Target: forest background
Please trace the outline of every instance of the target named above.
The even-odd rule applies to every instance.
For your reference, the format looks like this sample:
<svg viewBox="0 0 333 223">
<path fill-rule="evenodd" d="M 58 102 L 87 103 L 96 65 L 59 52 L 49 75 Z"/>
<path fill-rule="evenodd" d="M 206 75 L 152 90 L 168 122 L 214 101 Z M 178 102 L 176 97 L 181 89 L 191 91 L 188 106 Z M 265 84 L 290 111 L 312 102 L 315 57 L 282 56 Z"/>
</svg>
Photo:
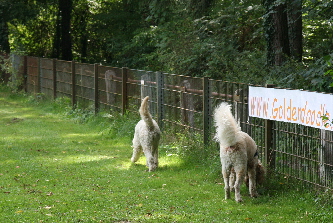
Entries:
<svg viewBox="0 0 333 223">
<path fill-rule="evenodd" d="M 304 89 L 318 91 L 332 92 L 331 84 L 333 73 L 332 63 L 333 53 L 333 2 L 329 0 L 203 0 L 15 0 L 0 0 L 0 50 L 6 53 L 70 60 L 86 63 L 99 63 L 112 66 L 166 72 L 197 77 L 207 76 L 216 79 L 262 85 L 267 84 L 274 84 L 279 87 Z"/>
</svg>

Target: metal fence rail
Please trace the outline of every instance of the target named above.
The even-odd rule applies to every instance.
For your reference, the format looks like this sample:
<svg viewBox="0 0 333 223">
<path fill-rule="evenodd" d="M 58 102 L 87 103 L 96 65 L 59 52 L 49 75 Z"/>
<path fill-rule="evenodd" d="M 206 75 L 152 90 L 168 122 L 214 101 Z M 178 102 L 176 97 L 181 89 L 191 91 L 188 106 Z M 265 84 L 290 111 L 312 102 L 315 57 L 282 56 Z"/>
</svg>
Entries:
<svg viewBox="0 0 333 223">
<path fill-rule="evenodd" d="M 333 132 L 316 129 L 296 124 L 286 123 L 250 117 L 248 115 L 248 89 L 249 85 L 205 78 L 198 78 L 179 75 L 130 69 L 78 63 L 53 59 L 19 56 L 14 56 L 15 65 L 18 71 L 18 77 L 24 77 L 24 85 L 26 90 L 31 93 L 42 93 L 51 98 L 62 97 L 70 97 L 74 107 L 78 104 L 94 106 L 96 112 L 102 108 L 115 110 L 123 113 L 127 111 L 136 113 L 143 97 L 150 96 L 150 108 L 151 112 L 163 130 L 184 129 L 202 134 L 204 143 L 208 143 L 213 140 L 214 130 L 212 116 L 215 106 L 224 100 L 232 105 L 235 118 L 239 121 L 241 129 L 253 137 L 257 144 L 264 163 L 277 172 L 300 180 L 313 185 L 333 190 Z"/>
</svg>

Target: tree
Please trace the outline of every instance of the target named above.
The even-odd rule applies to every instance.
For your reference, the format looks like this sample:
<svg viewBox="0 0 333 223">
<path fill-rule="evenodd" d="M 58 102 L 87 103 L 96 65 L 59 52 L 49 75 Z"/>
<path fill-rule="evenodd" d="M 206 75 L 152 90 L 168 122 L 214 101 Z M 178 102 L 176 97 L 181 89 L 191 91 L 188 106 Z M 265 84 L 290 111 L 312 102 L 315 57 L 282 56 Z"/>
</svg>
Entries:
<svg viewBox="0 0 333 223">
<path fill-rule="evenodd" d="M 264 29 L 265 27 L 267 46 L 267 63 L 270 65 L 275 65 L 280 66 L 284 64 L 290 57 L 298 61 L 302 61 L 302 16 L 301 12 L 302 8 L 302 0 L 286 0 L 282 1 L 270 0 L 264 0 L 264 6 L 266 11 Z"/>
<path fill-rule="evenodd" d="M 9 41 L 8 36 L 9 34 L 8 29 L 8 25 L 6 21 L 1 21 L 0 26 L 0 51 L 2 51 L 6 53 L 9 53 L 10 51 Z M 0 11 L 0 17 L 4 17 Z"/>
<path fill-rule="evenodd" d="M 285 2 L 279 1 L 277 4 L 275 0 L 265 0 L 264 4 L 266 11 L 266 15 L 265 26 L 267 45 L 267 63 L 270 65 L 282 65 L 286 60 L 287 56 L 290 56 L 290 52 L 288 34 L 287 6 Z"/>
<path fill-rule="evenodd" d="M 8 23 L 12 21 L 16 21 L 24 23 L 37 14 L 33 3 L 29 1 L 21 0 L 11 1 L 13 0 L 1 0 L 0 3 L 0 50 L 5 52 L 8 53 L 10 52 L 9 35 L 9 30 Z"/>
<path fill-rule="evenodd" d="M 1 1 L 0 4 L 0 19 L 1 17 L 0 24 L 0 51 L 5 51 L 3 52 L 8 53 L 10 52 L 10 48 L 8 34 L 9 36 L 8 26 L 8 22 L 12 19 L 10 11 L 11 5 L 9 1 Z"/>
<path fill-rule="evenodd" d="M 198 18 L 209 14 L 209 10 L 212 5 L 215 1 L 216 0 L 189 0 L 187 4 L 187 8 L 189 8 L 191 14 L 193 14 L 193 18 L 194 17 Z"/>
<path fill-rule="evenodd" d="M 70 61 L 71 59 L 72 61 L 72 49 L 71 28 L 71 22 L 72 4 L 72 0 L 58 0 L 58 16 L 56 25 L 55 30 L 56 30 L 54 38 L 53 51 L 52 57 L 57 58 Z"/>
<path fill-rule="evenodd" d="M 302 26 L 302 0 L 288 0 L 288 28 L 289 32 L 288 32 L 290 47 L 290 54 L 291 58 L 295 60 L 295 61 L 302 62 L 303 48 Z"/>
<path fill-rule="evenodd" d="M 73 59 L 83 62 L 87 62 L 88 52 L 88 41 L 90 33 L 89 33 L 88 29 L 91 18 L 90 6 L 87 0 L 76 0 L 74 4 L 74 5 L 72 13 L 72 28 L 71 32 L 72 34 L 73 48 L 72 50 L 75 55 Z"/>
</svg>

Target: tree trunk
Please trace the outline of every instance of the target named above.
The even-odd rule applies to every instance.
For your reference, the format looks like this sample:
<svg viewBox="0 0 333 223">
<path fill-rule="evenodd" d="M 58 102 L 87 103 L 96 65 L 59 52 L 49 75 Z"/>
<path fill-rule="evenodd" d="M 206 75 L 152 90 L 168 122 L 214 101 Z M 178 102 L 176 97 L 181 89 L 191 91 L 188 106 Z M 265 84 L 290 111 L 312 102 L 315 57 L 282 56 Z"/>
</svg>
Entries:
<svg viewBox="0 0 333 223">
<path fill-rule="evenodd" d="M 80 36 L 81 36 L 80 41 L 81 45 L 80 49 L 81 53 L 81 62 L 85 63 L 86 61 L 87 63 L 87 55 L 88 39 L 87 26 L 87 22 L 89 18 L 89 6 L 87 2 L 82 9 L 83 10 L 79 12 L 80 14 L 80 24 L 78 28 L 79 28 Z"/>
<path fill-rule="evenodd" d="M 70 27 L 71 23 L 72 1 L 73 0 L 59 0 L 58 3 L 58 16 L 55 29 L 56 29 L 53 45 L 53 50 L 52 57 L 54 58 L 58 58 L 64 60 L 71 61 L 72 59 L 72 48 L 71 31 Z"/>
<path fill-rule="evenodd" d="M 191 12 L 195 18 L 199 18 L 207 14 L 207 13 L 209 9 L 212 5 L 214 1 L 215 0 L 190 0 L 188 4 L 188 8 L 192 11 Z"/>
<path fill-rule="evenodd" d="M 3 20 L 3 21 L 0 22 L 0 51 L 4 51 L 4 52 L 9 54 L 10 52 L 10 48 L 8 36 L 9 35 L 8 26 L 7 22 Z"/>
<path fill-rule="evenodd" d="M 279 66 L 283 64 L 287 59 L 290 55 L 288 29 L 287 8 L 286 4 L 282 2 L 278 5 L 276 5 L 274 0 L 265 0 L 264 3 L 266 11 L 266 16 L 265 27 L 267 42 L 267 61 L 269 65 L 275 65 Z"/>
<path fill-rule="evenodd" d="M 72 4 L 72 0 L 59 0 L 59 8 L 61 15 L 61 39 L 60 43 L 61 47 L 61 59 L 69 61 L 73 60 L 72 59 L 72 50 L 71 31 L 70 27 L 71 23 L 71 18 Z"/>
<path fill-rule="evenodd" d="M 59 53 L 60 45 L 60 40 L 61 36 L 60 29 L 61 29 L 60 24 L 60 13 L 58 12 L 57 18 L 55 26 L 55 34 L 53 40 L 52 54 L 51 57 L 54 58 L 60 58 L 60 51 Z"/>
<path fill-rule="evenodd" d="M 296 61 L 301 62 L 302 60 L 302 52 L 303 48 L 302 39 L 302 0 L 288 0 L 288 15 L 289 31 L 290 53 L 291 57 Z"/>
</svg>

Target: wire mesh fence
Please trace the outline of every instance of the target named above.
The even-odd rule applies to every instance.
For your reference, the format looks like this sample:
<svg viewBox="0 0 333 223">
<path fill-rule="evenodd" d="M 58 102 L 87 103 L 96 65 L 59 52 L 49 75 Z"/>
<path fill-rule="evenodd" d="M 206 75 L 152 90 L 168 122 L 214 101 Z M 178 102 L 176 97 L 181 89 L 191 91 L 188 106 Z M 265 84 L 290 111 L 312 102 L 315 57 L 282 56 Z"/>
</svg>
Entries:
<svg viewBox="0 0 333 223">
<path fill-rule="evenodd" d="M 81 105 L 93 105 L 97 111 L 101 109 L 109 109 L 120 112 L 137 112 L 143 97 L 150 96 L 150 112 L 158 122 L 162 130 L 191 131 L 201 134 L 204 143 L 212 142 L 215 130 L 213 120 L 214 108 L 223 101 L 227 102 L 232 105 L 234 115 L 243 130 L 253 137 L 257 144 L 261 159 L 271 168 L 277 172 L 316 186 L 333 190 L 333 132 L 313 128 L 297 124 L 266 120 L 248 116 L 248 84 L 230 82 L 205 78 L 198 78 L 166 73 L 146 71 L 87 64 L 43 58 L 17 56 L 15 62 L 21 61 L 23 68 L 19 70 L 18 76 L 25 77 L 24 86 L 29 93 L 42 93 L 50 97 L 70 97 L 74 106 Z"/>
</svg>

